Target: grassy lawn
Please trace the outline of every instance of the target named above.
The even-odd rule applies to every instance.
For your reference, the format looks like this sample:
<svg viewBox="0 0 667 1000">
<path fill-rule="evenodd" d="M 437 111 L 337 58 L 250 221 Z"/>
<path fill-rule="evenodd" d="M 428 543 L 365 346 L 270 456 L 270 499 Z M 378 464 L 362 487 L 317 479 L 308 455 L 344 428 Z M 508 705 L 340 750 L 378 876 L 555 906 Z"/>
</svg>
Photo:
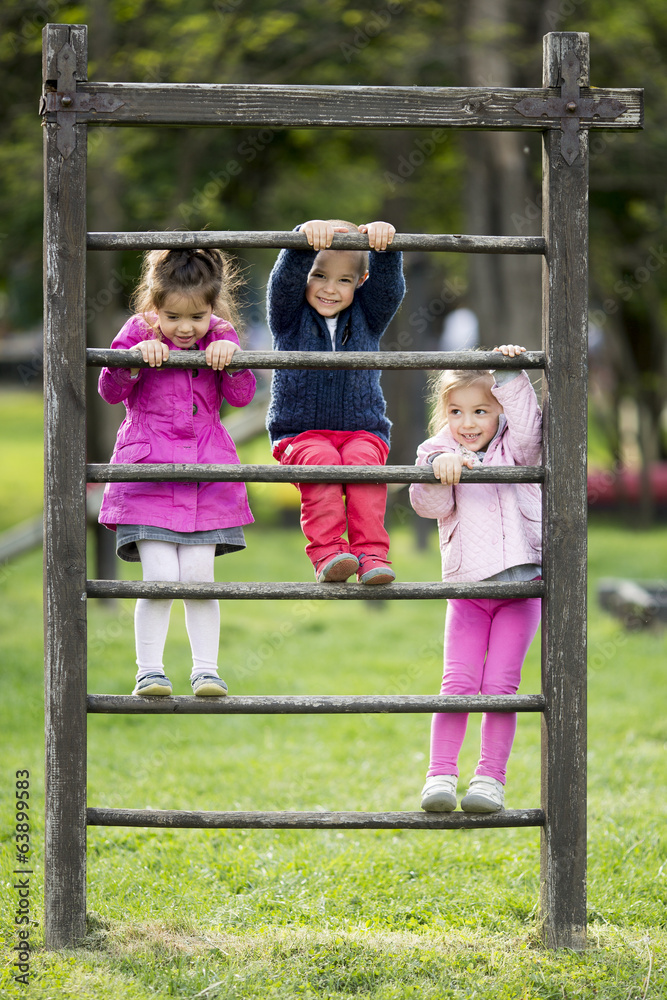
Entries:
<svg viewBox="0 0 667 1000">
<path fill-rule="evenodd" d="M 595 585 L 600 576 L 654 577 L 667 549 L 667 531 L 630 532 L 603 521 L 591 523 L 589 658 L 589 948 L 582 954 L 546 951 L 539 941 L 539 831 L 205 831 L 90 828 L 88 838 L 88 935 L 76 950 L 53 953 L 43 951 L 43 706 L 41 608 L 41 553 L 33 552 L 0 569 L 1 739 L 4 779 L 0 786 L 3 891 L 0 902 L 4 965 L 0 973 L 0 996 L 40 998 L 357 998 L 461 998 L 650 1000 L 667 996 L 665 807 L 667 726 L 663 709 L 665 632 L 626 632 L 596 606 Z M 416 810 L 426 765 L 429 717 L 417 716 L 195 717 L 89 716 L 89 801 L 90 805 L 193 809 Z M 222 672 L 234 693 L 432 693 L 439 688 L 443 611 L 439 602 L 230 602 L 222 605 Z M 128 694 L 134 675 L 132 602 L 89 603 L 89 691 Z M 255 525 L 247 531 L 248 551 L 217 561 L 220 580 L 309 580 L 310 574 L 299 530 Z M 30 771 L 32 951 L 29 987 L 16 983 L 14 787 L 18 769 Z M 540 721 L 537 715 L 522 715 L 508 776 L 507 804 L 513 808 L 539 805 Z M 436 534 L 418 551 L 410 520 L 391 526 L 393 563 L 401 580 L 439 579 Z M 181 606 L 174 605 L 166 662 L 177 694 L 188 693 L 188 647 Z M 22 517 L 39 508 L 31 440 L 25 440 L 14 482 L 26 491 Z M 461 762 L 463 782 L 473 770 L 478 750 L 479 717 L 472 717 Z M 539 641 L 535 642 L 524 671 L 522 692 L 539 691 Z M 0 517 L 6 513 L 6 498 L 0 493 Z M 7 454 L 2 423 L 0 454 Z"/>
<path fill-rule="evenodd" d="M 0 392 L 0 459 L 2 470 L 0 478 L 0 532 L 41 513 L 43 506 L 43 444 L 42 435 L 43 419 L 42 394 L 36 391 L 4 390 Z"/>
</svg>

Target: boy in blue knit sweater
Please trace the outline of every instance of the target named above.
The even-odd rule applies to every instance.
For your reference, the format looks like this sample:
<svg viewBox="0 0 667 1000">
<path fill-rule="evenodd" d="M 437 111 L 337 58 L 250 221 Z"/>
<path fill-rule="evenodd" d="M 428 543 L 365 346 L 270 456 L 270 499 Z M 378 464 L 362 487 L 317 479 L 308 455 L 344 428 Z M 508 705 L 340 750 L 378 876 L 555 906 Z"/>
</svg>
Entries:
<svg viewBox="0 0 667 1000">
<path fill-rule="evenodd" d="M 405 295 L 401 252 L 385 252 L 396 231 L 389 223 L 376 222 L 360 226 L 338 220 L 311 220 L 298 227 L 306 235 L 310 250 L 282 249 L 269 279 L 267 313 L 276 351 L 378 351 L 381 337 Z M 267 421 L 274 457 L 285 465 L 384 465 L 388 454 L 390 427 L 378 371 L 328 369 L 324 370 L 275 370 Z M 301 525 L 308 542 L 306 548 L 318 582 L 344 581 L 356 572 L 360 584 L 388 584 L 396 578 L 388 559 L 389 537 L 385 529 L 386 485 L 365 483 L 301 483 Z M 367 233 L 371 250 L 329 250 L 335 232 Z"/>
</svg>

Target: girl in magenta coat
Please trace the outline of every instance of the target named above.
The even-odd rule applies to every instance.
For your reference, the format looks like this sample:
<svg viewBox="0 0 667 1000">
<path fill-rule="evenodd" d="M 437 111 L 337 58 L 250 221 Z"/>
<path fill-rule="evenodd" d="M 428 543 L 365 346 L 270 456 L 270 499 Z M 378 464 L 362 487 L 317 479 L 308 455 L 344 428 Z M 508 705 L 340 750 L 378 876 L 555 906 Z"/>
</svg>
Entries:
<svg viewBox="0 0 667 1000">
<path fill-rule="evenodd" d="M 438 518 L 444 580 L 448 582 L 525 581 L 541 577 L 541 490 L 536 484 L 459 483 L 463 466 L 536 465 L 541 461 L 541 416 L 534 390 L 525 372 L 442 371 L 434 390 L 434 436 L 418 448 L 418 464 L 431 464 L 436 482 L 413 484 L 410 491 L 412 505 L 421 516 Z M 520 599 L 449 599 L 445 625 L 443 681 L 441 695 L 513 694 L 518 690 L 523 662 L 539 624 L 542 603 L 539 598 Z M 468 812 L 493 812 L 503 809 L 506 769 L 516 729 L 516 713 L 485 713 L 482 720 L 480 760 L 461 805 Z M 466 713 L 433 715 L 430 764 L 422 794 L 422 808 L 429 811 L 452 811 L 457 805 L 458 758 L 469 720 Z M 505 345 L 496 349 L 509 357 L 524 352 L 524 347 Z"/>
<path fill-rule="evenodd" d="M 233 441 L 219 418 L 222 402 L 241 407 L 253 400 L 256 379 L 249 369 L 231 373 L 225 370 L 240 344 L 230 320 L 234 315 L 233 290 L 235 279 L 228 260 L 217 250 L 192 250 L 152 251 L 145 255 L 142 280 L 132 301 L 137 313 L 125 324 L 112 343 L 112 349 L 135 350 L 150 368 L 103 368 L 99 380 L 99 393 L 108 403 L 124 403 L 127 413 L 119 429 L 111 463 L 176 463 L 239 464 Z M 127 561 L 141 561 L 144 580 L 211 582 L 214 578 L 214 556 L 245 548 L 242 526 L 253 521 L 243 483 L 164 483 L 115 483 L 106 485 L 99 520 L 117 533 L 117 554 Z M 139 599 L 135 611 L 137 670 L 134 694 L 145 696 L 172 695 L 172 686 L 164 671 L 163 656 L 172 601 Z M 193 665 L 190 679 L 193 693 L 201 697 L 226 695 L 227 685 L 218 675 L 219 609 L 218 601 L 184 600 L 186 625 L 192 649 Z M 207 369 L 161 368 L 172 350 L 204 350 Z"/>
</svg>

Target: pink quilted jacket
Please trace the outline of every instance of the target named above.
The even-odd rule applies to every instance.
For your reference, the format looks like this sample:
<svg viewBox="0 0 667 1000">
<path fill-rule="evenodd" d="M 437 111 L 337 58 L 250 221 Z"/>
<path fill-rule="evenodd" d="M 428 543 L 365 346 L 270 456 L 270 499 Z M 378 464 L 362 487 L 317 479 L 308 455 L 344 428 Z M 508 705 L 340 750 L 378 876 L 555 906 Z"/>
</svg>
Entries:
<svg viewBox="0 0 667 1000">
<path fill-rule="evenodd" d="M 223 400 L 240 407 L 250 402 L 255 393 L 255 378 L 251 370 L 243 370 L 233 375 L 211 369 L 161 368 L 140 368 L 138 379 L 130 379 L 130 369 L 102 368 L 99 380 L 99 393 L 109 403 L 124 403 L 127 412 L 118 432 L 111 463 L 179 463 L 235 464 L 239 461 L 233 441 L 219 418 Z M 253 520 L 248 504 L 245 483 L 164 483 L 111 483 L 106 486 L 99 516 L 100 522 L 113 529 L 117 524 L 146 524 L 187 532 L 245 525 Z M 111 345 L 113 349 L 129 349 L 141 340 L 150 339 L 152 333 L 140 316 L 134 316 L 122 328 Z M 227 339 L 239 343 L 234 329 L 225 321 L 213 316 L 207 333 L 196 346 L 203 351 L 211 340 Z"/>
<path fill-rule="evenodd" d="M 451 488 L 434 480 L 434 484 L 416 483 L 410 487 L 410 502 L 419 516 L 438 518 L 443 580 L 447 582 L 479 582 L 517 564 L 541 564 L 541 490 L 538 484 L 459 484 Z M 482 463 L 485 467 L 497 465 L 539 465 L 541 461 L 541 414 L 533 387 L 524 371 L 519 376 L 501 386 L 495 384 L 491 390 L 504 409 L 498 432 L 489 445 Z M 417 465 L 425 465 L 430 457 L 443 452 L 460 450 L 446 425 L 438 434 L 423 443 L 418 450 Z"/>
</svg>

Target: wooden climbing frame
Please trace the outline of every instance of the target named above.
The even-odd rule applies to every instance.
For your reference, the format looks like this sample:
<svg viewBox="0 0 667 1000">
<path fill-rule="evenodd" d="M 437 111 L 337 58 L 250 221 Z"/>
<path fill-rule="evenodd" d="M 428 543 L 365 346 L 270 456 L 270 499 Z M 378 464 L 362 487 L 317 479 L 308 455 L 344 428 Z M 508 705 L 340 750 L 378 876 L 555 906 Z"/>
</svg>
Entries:
<svg viewBox="0 0 667 1000">
<path fill-rule="evenodd" d="M 87 826 L 446 829 L 527 826 L 541 827 L 541 909 L 547 946 L 582 949 L 586 939 L 586 524 L 588 144 L 590 130 L 641 128 L 642 91 L 593 89 L 589 85 L 589 47 L 586 33 L 552 33 L 544 37 L 543 87 L 532 89 L 93 83 L 87 81 L 87 26 L 50 24 L 44 28 L 42 113 L 45 145 L 44 301 L 45 489 L 44 579 L 46 739 L 45 931 L 47 948 L 70 947 L 85 936 Z M 394 352 L 321 354 L 243 352 L 234 356 L 234 366 L 273 369 L 285 367 L 448 368 L 506 367 L 544 369 L 544 467 L 463 471 L 468 482 L 542 482 L 544 487 L 544 582 L 460 585 L 401 583 L 379 588 L 292 583 L 180 584 L 86 580 L 86 483 L 152 480 L 340 481 L 341 468 L 190 466 L 85 466 L 86 366 L 127 365 L 123 352 L 86 350 L 85 297 L 87 250 L 193 246 L 244 247 L 307 246 L 301 234 L 208 232 L 86 233 L 86 156 L 88 127 L 133 125 L 205 126 L 443 128 L 538 130 L 543 136 L 542 236 L 396 235 L 391 250 L 539 254 L 543 261 L 543 350 L 512 359 L 484 352 L 471 354 Z M 542 806 L 487 815 L 426 813 L 192 812 L 89 808 L 86 797 L 86 713 L 311 713 L 504 711 L 542 712 Z M 460 597 L 542 597 L 542 689 L 540 695 L 463 698 L 429 696 L 172 698 L 155 700 L 87 693 L 86 603 L 89 596 L 249 599 L 412 599 Z M 417 482 L 429 474 L 418 467 L 345 468 L 345 481 Z M 336 234 L 335 249 L 367 247 L 365 236 Z M 202 366 L 204 356 L 192 351 L 168 361 L 182 367 Z"/>
</svg>

